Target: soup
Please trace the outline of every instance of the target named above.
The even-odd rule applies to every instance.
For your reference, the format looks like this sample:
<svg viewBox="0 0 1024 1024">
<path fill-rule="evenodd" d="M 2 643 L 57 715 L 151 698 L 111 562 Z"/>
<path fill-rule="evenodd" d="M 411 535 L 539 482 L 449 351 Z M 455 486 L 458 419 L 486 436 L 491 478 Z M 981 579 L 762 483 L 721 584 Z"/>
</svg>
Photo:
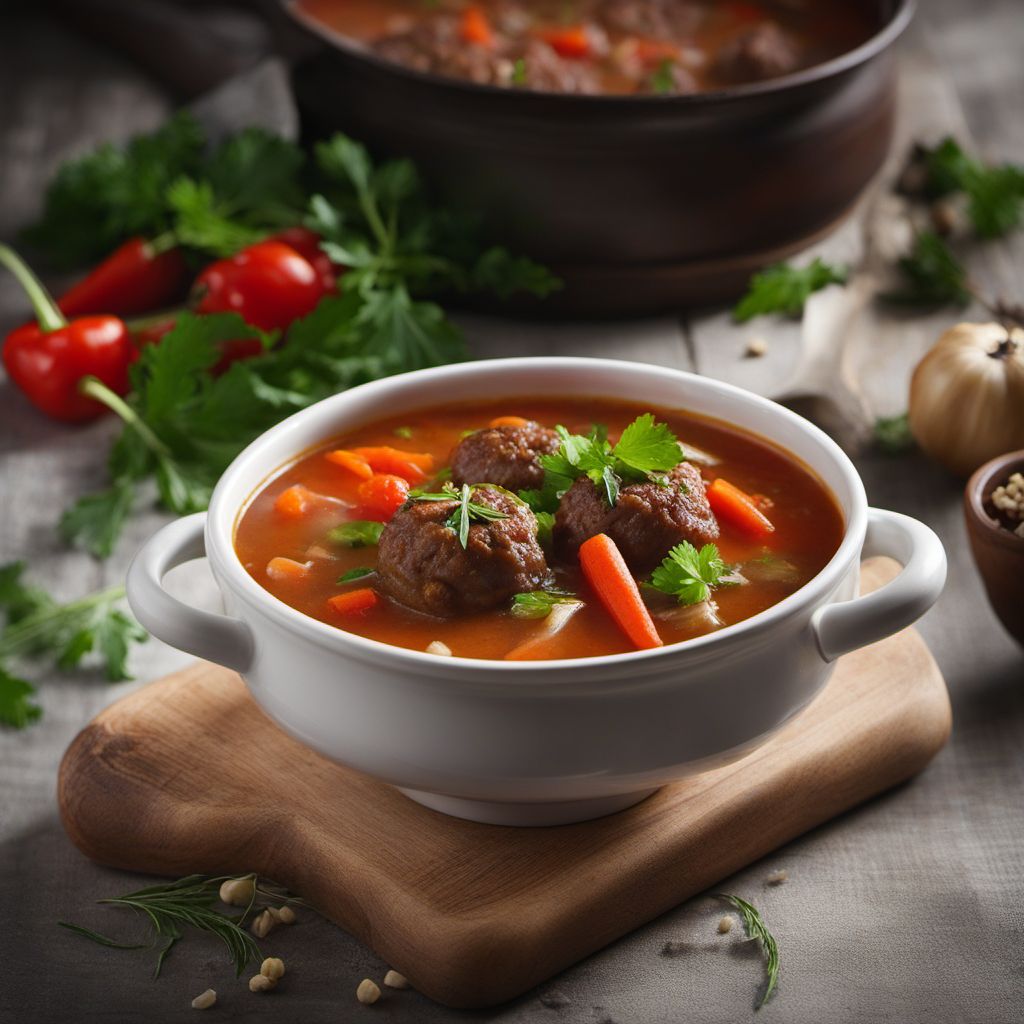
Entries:
<svg viewBox="0 0 1024 1024">
<path fill-rule="evenodd" d="M 865 41 L 876 27 L 864 4 L 849 0 L 512 0 L 299 0 L 299 10 L 333 30 L 361 42 L 383 58 L 420 71 L 506 88 L 585 94 L 682 94 L 779 77 L 845 53 Z"/>
<path fill-rule="evenodd" d="M 758 614 L 800 588 L 823 568 L 839 548 L 845 525 L 835 499 L 809 468 L 771 443 L 729 425 L 683 412 L 600 399 L 572 401 L 525 398 L 440 407 L 385 419 L 347 433 L 284 469 L 256 493 L 236 525 L 235 548 L 244 567 L 261 586 L 295 609 L 331 625 L 391 645 L 457 657 L 528 660 L 609 655 L 688 640 Z"/>
</svg>

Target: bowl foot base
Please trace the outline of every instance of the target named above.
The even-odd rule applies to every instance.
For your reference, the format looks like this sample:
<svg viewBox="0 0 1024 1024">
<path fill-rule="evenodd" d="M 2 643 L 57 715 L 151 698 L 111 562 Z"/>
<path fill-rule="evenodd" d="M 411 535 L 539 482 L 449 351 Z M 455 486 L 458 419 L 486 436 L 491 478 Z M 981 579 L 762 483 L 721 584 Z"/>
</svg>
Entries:
<svg viewBox="0 0 1024 1024">
<path fill-rule="evenodd" d="M 444 814 L 480 823 L 519 827 L 563 825 L 603 817 L 635 805 L 655 792 L 656 788 L 605 797 L 563 802 L 511 802 L 474 800 L 448 796 L 400 787 L 401 792 L 415 802 Z"/>
</svg>

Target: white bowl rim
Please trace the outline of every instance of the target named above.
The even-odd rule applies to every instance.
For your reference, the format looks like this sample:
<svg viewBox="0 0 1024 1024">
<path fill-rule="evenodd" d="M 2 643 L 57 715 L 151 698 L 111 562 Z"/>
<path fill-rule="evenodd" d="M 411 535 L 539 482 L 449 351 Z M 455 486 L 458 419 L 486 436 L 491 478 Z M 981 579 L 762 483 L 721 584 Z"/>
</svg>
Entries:
<svg viewBox="0 0 1024 1024">
<path fill-rule="evenodd" d="M 429 675 L 477 677 L 483 672 L 505 676 L 522 676 L 539 672 L 575 676 L 601 668 L 656 671 L 651 663 L 668 658 L 686 660 L 711 656 L 716 649 L 743 638 L 752 639 L 774 628 L 780 621 L 820 603 L 841 584 L 851 565 L 859 558 L 867 527 L 867 498 L 861 478 L 843 449 L 819 427 L 783 406 L 737 386 L 689 372 L 637 361 L 586 357 L 540 356 L 477 360 L 416 371 L 377 380 L 338 393 L 293 414 L 259 436 L 236 457 L 222 475 L 211 497 L 206 528 L 207 555 L 234 592 L 282 625 L 314 644 L 380 664 L 391 661 L 398 667 Z M 617 372 L 643 372 L 680 379 L 729 399 L 764 409 L 808 434 L 841 471 L 852 498 L 841 545 L 826 565 L 797 591 L 761 612 L 711 633 L 654 649 L 578 658 L 516 661 L 442 656 L 389 644 L 343 630 L 298 611 L 265 589 L 246 571 L 234 548 L 234 527 L 242 506 L 229 507 L 226 492 L 234 477 L 247 471 L 252 463 L 261 463 L 261 450 L 277 436 L 316 416 L 331 419 L 331 413 L 358 393 L 364 397 L 379 391 L 382 399 L 393 386 L 414 377 L 420 380 L 470 377 L 484 369 L 498 373 L 503 367 L 510 370 L 572 371 L 586 368 Z M 251 488 L 245 502 L 289 462 L 283 462 L 260 473 L 261 483 Z M 766 433 L 765 439 L 786 451 Z M 298 457 L 318 442 L 296 452 Z M 570 393 L 566 397 L 589 397 Z"/>
</svg>

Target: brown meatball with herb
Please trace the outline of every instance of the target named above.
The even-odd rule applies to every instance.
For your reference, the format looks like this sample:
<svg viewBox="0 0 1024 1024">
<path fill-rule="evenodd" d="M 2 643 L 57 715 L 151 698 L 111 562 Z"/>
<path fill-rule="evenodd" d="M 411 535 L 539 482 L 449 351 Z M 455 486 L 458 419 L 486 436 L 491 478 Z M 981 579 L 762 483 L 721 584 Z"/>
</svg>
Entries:
<svg viewBox="0 0 1024 1024">
<path fill-rule="evenodd" d="M 514 594 L 539 589 L 548 574 L 546 559 L 537 541 L 537 522 L 530 508 L 506 492 L 485 486 L 473 489 L 470 496 L 469 525 L 465 548 L 460 540 L 458 516 L 460 501 L 455 495 L 449 500 L 411 500 L 401 507 L 384 529 L 379 542 L 376 585 L 378 590 L 398 603 L 425 614 L 446 617 L 483 611 L 506 604 Z M 490 519 L 479 513 L 479 506 L 498 514 Z"/>
<path fill-rule="evenodd" d="M 699 469 L 693 463 L 683 462 L 668 473 L 665 484 L 652 481 L 629 484 L 621 488 L 616 504 L 612 506 L 587 476 L 577 479 L 562 498 L 556 515 L 553 535 L 555 552 L 563 559 L 574 559 L 581 544 L 590 537 L 603 532 L 613 540 L 631 569 L 639 573 L 654 568 L 674 545 L 686 540 L 698 547 L 716 540 L 719 534 L 717 521 L 707 501 L 704 482 Z"/>
<path fill-rule="evenodd" d="M 556 451 L 560 443 L 556 432 L 530 420 L 523 425 L 493 427 L 474 432 L 463 439 L 452 452 L 451 461 L 452 480 L 456 484 L 492 483 L 512 491 L 540 488 L 544 480 L 544 471 L 539 464 L 538 456 Z"/>
</svg>

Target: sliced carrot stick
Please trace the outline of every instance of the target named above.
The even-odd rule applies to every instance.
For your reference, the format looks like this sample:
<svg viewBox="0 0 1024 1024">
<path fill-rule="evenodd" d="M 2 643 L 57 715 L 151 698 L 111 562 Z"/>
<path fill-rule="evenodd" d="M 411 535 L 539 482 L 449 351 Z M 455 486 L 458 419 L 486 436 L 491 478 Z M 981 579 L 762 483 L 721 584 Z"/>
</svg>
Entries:
<svg viewBox="0 0 1024 1024">
<path fill-rule="evenodd" d="M 414 485 L 423 482 L 434 469 L 434 457 L 428 453 L 407 452 L 388 446 L 375 446 L 373 447 L 358 447 L 351 449 L 351 453 L 364 459 L 375 473 L 398 475 Z"/>
<path fill-rule="evenodd" d="M 311 561 L 302 563 L 286 557 L 276 556 L 267 563 L 266 570 L 267 576 L 276 581 L 291 581 L 301 579 L 308 575 L 313 563 Z"/>
<path fill-rule="evenodd" d="M 496 42 L 491 25 L 482 10 L 476 6 L 470 6 L 463 13 L 460 29 L 460 34 L 463 41 L 488 48 L 492 48 Z"/>
<path fill-rule="evenodd" d="M 560 57 L 572 59 L 584 59 L 590 55 L 591 49 L 590 38 L 584 25 L 578 25 L 562 29 L 551 29 L 540 32 L 541 37 Z"/>
<path fill-rule="evenodd" d="M 521 417 L 512 415 L 500 416 L 492 419 L 488 425 L 490 428 L 511 427 L 522 427 L 527 425 L 530 421 Z"/>
<path fill-rule="evenodd" d="M 718 477 L 707 490 L 708 502 L 717 516 L 735 526 L 754 536 L 764 536 L 774 531 L 774 527 L 770 520 L 761 512 L 753 498 L 724 478 Z"/>
<path fill-rule="evenodd" d="M 378 604 L 379 598 L 372 588 L 361 588 L 344 593 L 336 595 L 328 599 L 328 603 L 335 612 L 345 615 L 363 614 Z"/>
<path fill-rule="evenodd" d="M 330 462 L 349 472 L 359 479 L 363 480 L 368 479 L 373 475 L 373 469 L 364 457 L 354 452 L 342 449 L 326 452 L 325 458 Z"/>
<path fill-rule="evenodd" d="M 615 543 L 607 535 L 597 534 L 583 543 L 579 550 L 580 565 L 585 577 L 605 608 L 637 649 L 648 649 L 662 646 L 663 642 L 643 601 L 639 589 Z"/>
</svg>

